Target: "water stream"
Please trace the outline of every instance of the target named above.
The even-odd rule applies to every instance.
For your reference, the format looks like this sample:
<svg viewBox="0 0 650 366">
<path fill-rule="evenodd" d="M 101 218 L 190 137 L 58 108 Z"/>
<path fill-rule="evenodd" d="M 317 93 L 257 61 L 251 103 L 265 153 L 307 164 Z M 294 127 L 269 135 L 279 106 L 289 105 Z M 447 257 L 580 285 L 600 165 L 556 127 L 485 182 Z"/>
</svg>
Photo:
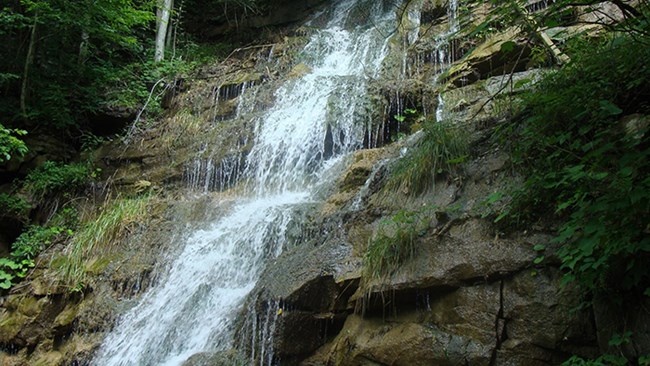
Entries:
<svg viewBox="0 0 650 366">
<path fill-rule="evenodd" d="M 388 48 L 386 37 L 395 25 L 395 10 L 379 1 L 344 0 L 338 2 L 315 23 L 326 24 L 315 32 L 301 54 L 310 71 L 300 78 L 288 81 L 276 91 L 275 104 L 260 118 L 255 121 L 255 142 L 244 163 L 243 176 L 247 183 L 231 210 L 206 228 L 188 234 L 178 256 L 156 285 L 143 294 L 140 302 L 123 315 L 112 333 L 107 336 L 93 363 L 101 366 L 134 365 L 180 365 L 193 354 L 230 349 L 233 345 L 234 321 L 246 297 L 255 285 L 267 261 L 279 255 L 286 241 L 285 232 L 293 217 L 292 208 L 319 199 L 315 193 L 322 184 L 331 184 L 332 175 L 327 172 L 352 151 L 361 147 L 369 117 L 366 93 L 368 81 L 377 75 Z M 215 169 L 211 164 L 196 165 L 196 170 Z M 238 117 L 245 118 L 247 108 L 238 106 Z M 272 364 L 272 356 L 263 363 Z"/>
</svg>

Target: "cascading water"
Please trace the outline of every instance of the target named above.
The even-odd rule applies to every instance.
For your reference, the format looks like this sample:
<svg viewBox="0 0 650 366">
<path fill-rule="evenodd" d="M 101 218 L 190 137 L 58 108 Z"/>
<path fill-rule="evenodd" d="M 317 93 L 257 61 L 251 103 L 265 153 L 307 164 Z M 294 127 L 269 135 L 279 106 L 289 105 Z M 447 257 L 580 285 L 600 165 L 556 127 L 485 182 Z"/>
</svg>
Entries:
<svg viewBox="0 0 650 366">
<path fill-rule="evenodd" d="M 436 54 L 434 60 L 439 63 L 440 67 L 439 74 L 443 72 L 442 66 L 452 64 L 456 59 L 454 43 L 452 37 L 458 30 L 458 0 L 450 0 L 448 4 L 447 14 L 448 18 L 448 30 L 439 36 L 436 42 L 435 52 Z M 445 119 L 444 110 L 445 112 L 445 103 L 442 93 L 438 93 L 438 105 L 435 112 L 436 120 L 439 122 Z"/>
<path fill-rule="evenodd" d="M 246 296 L 254 287 L 267 260 L 280 254 L 286 241 L 285 232 L 293 217 L 292 208 L 316 200 L 315 193 L 319 185 L 331 183 L 332 179 L 328 169 L 350 152 L 361 147 L 368 119 L 366 91 L 368 80 L 376 76 L 388 49 L 386 37 L 395 25 L 394 9 L 383 7 L 382 2 L 346 0 L 337 4 L 326 27 L 316 31 L 302 53 L 311 71 L 301 78 L 286 82 L 276 93 L 276 104 L 256 124 L 254 145 L 247 157 L 243 171 L 247 184 L 236 205 L 209 227 L 189 234 L 178 256 L 158 283 L 143 295 L 139 303 L 123 316 L 113 332 L 107 336 L 93 363 L 97 365 L 179 365 L 196 353 L 224 350 L 233 346 L 234 320 Z M 362 20 L 352 18 L 360 6 L 365 12 Z M 196 166 L 196 170 L 215 169 L 212 165 Z M 259 361 L 269 365 L 274 360 L 268 356 Z M 237 112 L 246 113 L 246 107 Z"/>
</svg>

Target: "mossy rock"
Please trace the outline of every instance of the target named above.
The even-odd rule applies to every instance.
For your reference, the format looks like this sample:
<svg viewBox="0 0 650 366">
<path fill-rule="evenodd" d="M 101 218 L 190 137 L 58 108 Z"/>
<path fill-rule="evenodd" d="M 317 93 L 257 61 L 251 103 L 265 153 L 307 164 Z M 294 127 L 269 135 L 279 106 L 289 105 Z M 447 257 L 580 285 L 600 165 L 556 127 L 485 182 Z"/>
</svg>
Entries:
<svg viewBox="0 0 650 366">
<path fill-rule="evenodd" d="M 102 273 L 115 258 L 110 256 L 104 256 L 100 257 L 94 257 L 88 260 L 85 264 L 85 273 L 92 275 L 98 275 Z"/>
<path fill-rule="evenodd" d="M 24 315 L 30 317 L 34 317 L 42 312 L 44 306 L 43 302 L 34 297 L 29 296 L 21 297 L 18 307 L 18 311 Z"/>
<path fill-rule="evenodd" d="M 53 352 L 48 352 L 38 356 L 32 363 L 33 366 L 57 366 L 63 364 L 63 356 L 60 352 L 52 351 Z"/>
<path fill-rule="evenodd" d="M 5 310 L 0 316 L 0 344 L 10 344 L 14 343 L 15 339 L 23 328 L 31 321 L 31 318 L 24 315 L 18 312 L 9 312 Z"/>
<path fill-rule="evenodd" d="M 68 304 L 64 309 L 55 319 L 53 324 L 55 328 L 66 328 L 70 327 L 76 318 L 79 308 L 77 304 Z"/>
<path fill-rule="evenodd" d="M 471 53 L 460 62 L 450 67 L 448 71 L 441 77 L 448 80 L 453 84 L 457 86 L 461 86 L 473 83 L 493 76 L 506 74 L 515 71 L 515 72 L 522 71 L 528 67 L 529 58 L 532 51 L 524 40 L 523 36 L 515 29 L 511 29 L 501 33 L 497 34 L 487 40 L 474 49 Z"/>
</svg>

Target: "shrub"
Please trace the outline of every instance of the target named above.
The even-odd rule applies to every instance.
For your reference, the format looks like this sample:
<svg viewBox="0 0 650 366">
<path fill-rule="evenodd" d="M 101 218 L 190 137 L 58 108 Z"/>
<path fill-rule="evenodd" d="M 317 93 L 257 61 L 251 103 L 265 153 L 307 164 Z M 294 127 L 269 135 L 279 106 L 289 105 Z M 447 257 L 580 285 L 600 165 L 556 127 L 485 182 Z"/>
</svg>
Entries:
<svg viewBox="0 0 650 366">
<path fill-rule="evenodd" d="M 22 157 L 28 150 L 26 144 L 16 136 L 23 136 L 27 134 L 26 130 L 14 129 L 9 129 L 5 128 L 1 123 L 0 125 L 0 163 L 10 160 L 13 156 L 17 155 Z"/>
<path fill-rule="evenodd" d="M 31 207 L 29 203 L 25 200 L 23 198 L 5 193 L 0 193 L 0 212 L 4 212 L 5 214 L 16 215 L 22 219 L 26 218 L 27 215 Z"/>
<path fill-rule="evenodd" d="M 510 141 L 518 141 L 512 145 L 513 160 L 525 174 L 526 180 L 522 189 L 514 193 L 509 218 L 513 222 L 528 222 L 548 217 L 559 220 L 561 225 L 555 241 L 562 244 L 559 254 L 565 274 L 564 282 L 578 281 L 588 291 L 598 291 L 644 289 L 650 279 L 650 242 L 648 217 L 650 213 L 650 144 L 647 125 L 632 133 L 626 132 L 621 120 L 624 115 L 650 112 L 650 71 L 645 60 L 650 59 L 650 47 L 624 35 L 605 40 L 584 42 L 574 49 L 572 63 L 543 80 L 535 89 L 524 96 L 525 110 L 517 124 L 510 125 L 506 133 Z"/>
<path fill-rule="evenodd" d="M 44 249 L 55 241 L 72 234 L 72 231 L 65 226 L 39 226 L 35 225 L 29 227 L 26 231 L 21 234 L 12 245 L 12 250 L 8 258 L 0 258 L 0 289 L 8 289 L 20 280 L 26 277 L 29 270 L 35 266 L 34 258 Z"/>
<path fill-rule="evenodd" d="M 41 200 L 50 195 L 62 192 L 70 192 L 81 188 L 87 184 L 92 176 L 91 167 L 86 163 L 64 164 L 51 161 L 47 161 L 41 166 L 30 172 L 25 179 L 24 186 L 29 193 L 37 200 Z"/>
</svg>

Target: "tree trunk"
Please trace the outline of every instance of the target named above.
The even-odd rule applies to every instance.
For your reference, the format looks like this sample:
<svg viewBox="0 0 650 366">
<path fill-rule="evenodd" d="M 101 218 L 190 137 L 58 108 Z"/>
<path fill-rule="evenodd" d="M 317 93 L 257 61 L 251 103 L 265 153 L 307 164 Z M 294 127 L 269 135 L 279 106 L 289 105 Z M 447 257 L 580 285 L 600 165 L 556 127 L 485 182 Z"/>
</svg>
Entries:
<svg viewBox="0 0 650 366">
<path fill-rule="evenodd" d="M 176 25 L 176 19 L 172 20 L 170 19 L 167 29 L 165 44 L 165 50 L 169 50 L 172 46 L 173 37 L 172 34 L 173 30 Z M 171 0 L 170 9 L 174 10 L 174 0 Z M 172 58 L 173 60 L 173 55 Z"/>
<path fill-rule="evenodd" d="M 34 23 L 31 30 L 30 39 L 24 67 L 23 74 L 21 89 L 20 100 L 20 106 L 22 114 L 25 115 L 27 114 L 27 100 L 28 82 L 30 67 L 33 62 L 36 42 L 36 38 L 38 19 L 38 12 L 34 16 Z"/>
<path fill-rule="evenodd" d="M 154 61 L 159 62 L 164 59 L 165 43 L 167 35 L 167 31 L 169 23 L 173 0 L 159 0 L 159 7 L 157 13 L 157 25 L 158 25 L 157 29 L 155 46 L 155 50 Z"/>
<path fill-rule="evenodd" d="M 79 65 L 83 65 L 87 59 L 88 53 L 88 48 L 89 36 L 88 32 L 84 31 L 82 31 L 80 44 L 79 46 L 78 63 Z"/>
</svg>

